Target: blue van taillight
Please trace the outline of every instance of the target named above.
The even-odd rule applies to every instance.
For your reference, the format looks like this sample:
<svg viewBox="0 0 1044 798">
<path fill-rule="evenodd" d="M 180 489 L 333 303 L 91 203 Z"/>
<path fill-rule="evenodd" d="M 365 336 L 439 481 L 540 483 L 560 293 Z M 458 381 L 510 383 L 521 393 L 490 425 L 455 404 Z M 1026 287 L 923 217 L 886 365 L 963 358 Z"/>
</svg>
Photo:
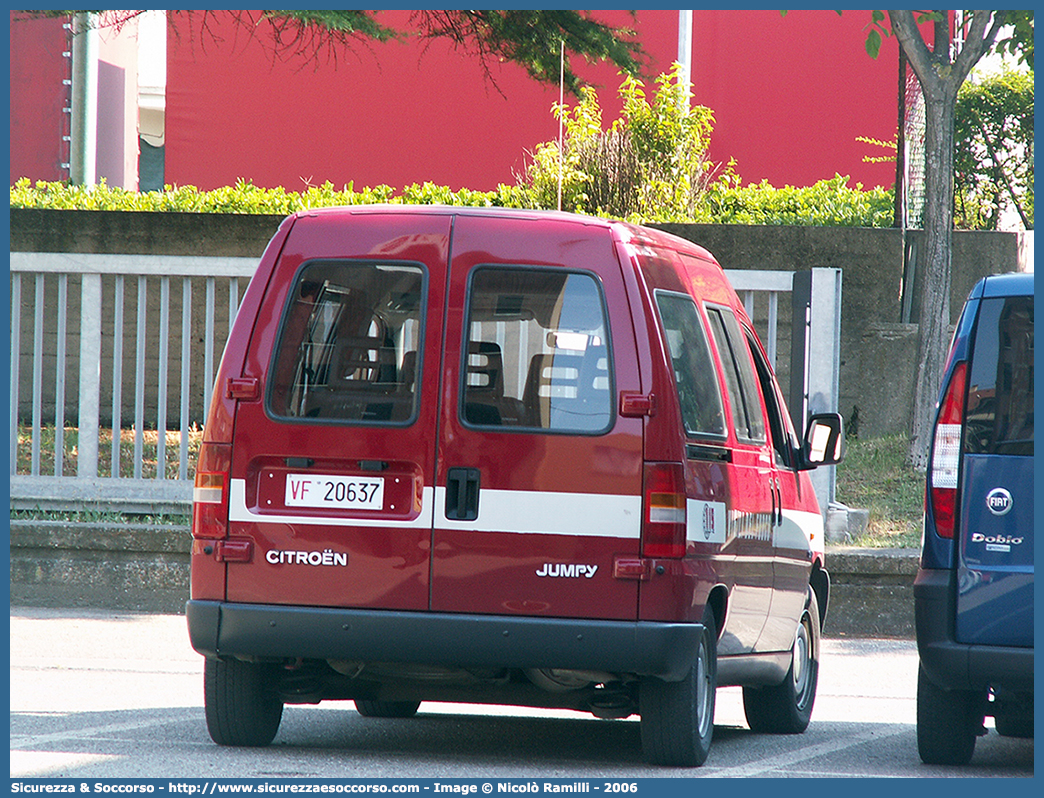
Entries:
<svg viewBox="0 0 1044 798">
<path fill-rule="evenodd" d="M 683 465 L 679 463 L 646 463 L 644 471 L 644 504 L 642 534 L 642 556 L 649 558 L 682 558 L 686 549 L 686 497 Z"/>
<path fill-rule="evenodd" d="M 192 537 L 199 539 L 216 539 L 226 537 L 228 528 L 229 488 L 229 475 L 231 459 L 231 444 L 202 443 L 195 478 L 193 496 Z"/>
<path fill-rule="evenodd" d="M 958 478 L 962 443 L 967 367 L 965 360 L 955 365 L 941 403 L 934 432 L 933 451 L 929 479 L 928 501 L 930 501 L 935 531 L 940 537 L 952 539 L 954 535 Z"/>
</svg>

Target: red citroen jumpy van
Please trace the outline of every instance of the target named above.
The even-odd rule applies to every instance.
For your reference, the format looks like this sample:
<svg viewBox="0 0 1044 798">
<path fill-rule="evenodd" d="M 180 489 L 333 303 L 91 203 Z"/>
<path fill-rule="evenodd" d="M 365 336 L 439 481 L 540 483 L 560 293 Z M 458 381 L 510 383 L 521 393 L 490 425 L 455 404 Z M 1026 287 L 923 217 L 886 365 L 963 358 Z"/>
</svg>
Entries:
<svg viewBox="0 0 1044 798">
<path fill-rule="evenodd" d="M 708 252 L 680 238 L 631 225 L 566 214 L 469 208 L 380 206 L 303 211 L 285 220 L 264 253 L 232 328 L 215 385 L 195 481 L 191 596 L 186 611 L 192 646 L 205 657 L 205 713 L 213 740 L 226 745 L 266 745 L 275 737 L 284 704 L 352 699 L 363 716 L 410 717 L 424 700 L 573 708 L 611 719 L 640 714 L 643 750 L 654 764 L 702 765 L 711 742 L 716 686 L 742 685 L 749 726 L 766 732 L 800 733 L 809 722 L 816 687 L 819 637 L 828 597 L 822 517 L 806 470 L 840 461 L 843 431 L 837 414 L 815 416 L 799 442 L 764 351 L 722 269 Z"/>
</svg>

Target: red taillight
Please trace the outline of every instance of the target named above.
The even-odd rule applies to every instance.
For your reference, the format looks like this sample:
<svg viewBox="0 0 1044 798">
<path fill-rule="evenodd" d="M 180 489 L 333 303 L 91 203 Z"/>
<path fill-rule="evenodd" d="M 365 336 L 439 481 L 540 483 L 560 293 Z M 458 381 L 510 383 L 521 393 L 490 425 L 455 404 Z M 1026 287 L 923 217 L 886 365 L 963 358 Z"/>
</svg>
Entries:
<svg viewBox="0 0 1044 798">
<path fill-rule="evenodd" d="M 642 543 L 642 556 L 650 558 L 680 558 L 684 556 L 686 547 L 686 498 L 683 466 L 679 463 L 647 463 L 644 472 L 644 497 Z"/>
<path fill-rule="evenodd" d="M 223 538 L 227 535 L 229 499 L 229 474 L 231 458 L 231 446 L 227 444 L 202 443 L 194 482 L 193 501 L 192 534 L 194 538 L 210 539 Z"/>
<path fill-rule="evenodd" d="M 936 534 L 945 538 L 953 538 L 955 526 L 956 498 L 962 436 L 966 378 L 966 363 L 962 361 L 955 366 L 941 404 L 934 432 L 933 451 L 929 480 L 929 495 Z"/>
</svg>

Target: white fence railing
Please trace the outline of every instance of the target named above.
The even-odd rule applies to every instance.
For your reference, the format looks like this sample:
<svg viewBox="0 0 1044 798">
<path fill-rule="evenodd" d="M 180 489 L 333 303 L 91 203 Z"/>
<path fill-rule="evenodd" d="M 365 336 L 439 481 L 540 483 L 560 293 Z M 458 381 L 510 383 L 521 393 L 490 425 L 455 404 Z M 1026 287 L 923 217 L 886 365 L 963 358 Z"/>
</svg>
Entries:
<svg viewBox="0 0 1044 798">
<path fill-rule="evenodd" d="M 11 508 L 62 509 L 82 505 L 134 513 L 187 512 L 191 503 L 192 439 L 202 429 L 218 362 L 241 295 L 257 264 L 256 258 L 163 256 L 15 252 L 10 255 L 11 302 L 10 449 Z M 727 273 L 757 324 L 771 361 L 790 374 L 789 402 L 798 427 L 808 411 L 836 410 L 840 316 L 840 269 L 815 269 L 809 272 L 731 270 Z M 828 482 L 816 487 L 822 501 L 833 496 L 832 469 Z M 792 323 L 781 328 L 781 311 Z M 790 303 L 778 301 L 786 293 L 792 298 Z"/>
<path fill-rule="evenodd" d="M 11 288 L 10 463 L 12 508 L 61 507 L 83 502 L 96 503 L 133 512 L 184 511 L 191 499 L 190 441 L 192 430 L 201 428 L 209 401 L 214 373 L 243 288 L 256 268 L 256 258 L 154 256 L 19 252 L 10 254 Z M 67 461 L 69 426 L 75 426 L 75 469 Z M 147 469 L 145 451 L 149 428 L 154 432 L 149 459 L 156 464 Z M 99 442 L 107 437 L 110 455 L 100 459 Z M 168 451 L 167 437 L 176 438 L 176 452 Z"/>
</svg>

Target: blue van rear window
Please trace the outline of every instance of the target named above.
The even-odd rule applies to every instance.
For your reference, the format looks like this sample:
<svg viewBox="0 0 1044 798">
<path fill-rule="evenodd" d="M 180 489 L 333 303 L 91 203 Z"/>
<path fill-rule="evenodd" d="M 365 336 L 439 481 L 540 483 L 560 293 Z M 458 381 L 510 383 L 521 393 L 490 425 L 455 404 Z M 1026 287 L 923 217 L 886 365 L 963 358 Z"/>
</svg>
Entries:
<svg viewBox="0 0 1044 798">
<path fill-rule="evenodd" d="M 965 450 L 972 454 L 1033 455 L 1034 414 L 1033 337 L 1033 296 L 984 299 L 978 315 L 971 361 L 966 418 Z"/>
</svg>

